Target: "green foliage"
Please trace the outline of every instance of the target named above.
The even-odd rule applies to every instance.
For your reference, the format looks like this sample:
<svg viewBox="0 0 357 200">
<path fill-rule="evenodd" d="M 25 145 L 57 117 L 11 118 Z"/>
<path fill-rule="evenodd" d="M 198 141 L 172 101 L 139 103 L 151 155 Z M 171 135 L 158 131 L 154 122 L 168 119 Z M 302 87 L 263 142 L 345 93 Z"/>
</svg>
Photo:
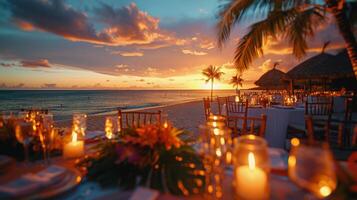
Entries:
<svg viewBox="0 0 357 200">
<path fill-rule="evenodd" d="M 198 170 L 203 170 L 203 166 L 200 158 L 196 153 L 193 148 L 185 144 L 177 148 L 173 147 L 168 150 L 164 146 L 154 149 L 137 145 L 126 143 L 120 139 L 116 141 L 102 141 L 96 148 L 99 153 L 95 156 L 87 157 L 78 164 L 87 168 L 87 175 L 88 179 L 98 182 L 102 187 L 114 186 L 118 186 L 124 189 L 132 189 L 139 185 L 141 185 L 162 191 L 177 195 L 196 193 L 202 190 L 205 178 L 197 173 Z M 145 165 L 140 165 L 134 164 L 126 160 L 118 161 L 119 152 L 118 147 L 130 148 L 134 147 L 135 151 L 144 159 L 148 161 Z M 187 142 L 192 140 L 191 132 L 183 131 L 179 134 L 182 141 Z M 135 129 L 129 129 L 125 134 L 135 135 Z M 183 184 L 178 184 L 180 182 Z"/>
</svg>

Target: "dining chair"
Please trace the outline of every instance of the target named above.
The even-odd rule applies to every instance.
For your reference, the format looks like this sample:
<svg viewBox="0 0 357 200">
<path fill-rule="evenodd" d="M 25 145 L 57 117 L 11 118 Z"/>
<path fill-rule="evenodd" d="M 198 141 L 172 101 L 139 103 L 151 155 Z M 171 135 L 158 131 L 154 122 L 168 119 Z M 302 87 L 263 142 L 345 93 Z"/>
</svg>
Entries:
<svg viewBox="0 0 357 200">
<path fill-rule="evenodd" d="M 245 116 L 246 118 L 248 111 L 248 100 L 236 102 L 237 101 L 233 100 L 227 98 L 226 100 L 226 104 L 227 116 L 236 116 L 234 115 Z"/>
<path fill-rule="evenodd" d="M 307 115 L 309 116 L 305 116 L 305 120 L 307 132 L 307 134 L 309 141 L 317 140 L 316 134 L 317 135 L 323 135 L 323 138 L 317 138 L 323 141 L 328 142 L 332 147 L 345 148 L 356 146 L 357 142 L 357 122 L 352 120 L 348 121 L 341 121 L 337 122 L 337 126 L 332 126 L 328 127 L 327 123 L 324 128 L 317 128 L 317 126 L 314 126 L 314 121 L 312 117 L 312 116 Z"/>
<path fill-rule="evenodd" d="M 123 129 L 131 127 L 140 127 L 149 124 L 161 124 L 161 110 L 157 111 L 157 112 L 137 111 L 123 111 L 120 109 L 118 109 L 118 116 L 121 129 Z"/>
<path fill-rule="evenodd" d="M 228 116 L 227 119 L 227 126 L 232 129 L 232 135 L 234 136 L 238 136 L 248 134 L 252 134 L 263 137 L 265 136 L 265 135 L 267 116 L 263 114 L 261 117 L 257 117 L 239 116 Z"/>
<path fill-rule="evenodd" d="M 203 98 L 204 109 L 205 119 L 207 120 L 210 115 L 212 114 L 211 103 L 210 99 L 208 98 Z"/>
<path fill-rule="evenodd" d="M 345 100 L 345 106 L 344 121 L 347 121 L 352 119 L 353 107 L 357 105 L 357 98 L 355 97 L 347 97 Z"/>
<path fill-rule="evenodd" d="M 225 109 L 224 108 L 227 101 L 227 98 L 229 97 L 217 97 L 218 113 L 220 115 L 226 115 L 226 113 L 224 113 Z"/>
<path fill-rule="evenodd" d="M 314 126 L 319 126 L 320 128 L 325 126 L 327 121 L 327 125 L 330 126 L 331 122 L 331 118 L 333 110 L 333 98 L 319 98 L 319 100 L 318 101 L 316 97 L 315 99 L 308 99 L 305 103 L 305 112 L 304 110 L 305 115 L 310 116 L 314 121 Z M 288 127 L 288 133 L 291 134 L 296 134 L 301 135 L 301 134 L 306 132 L 306 128 L 307 127 L 302 124 L 289 124 Z"/>
<path fill-rule="evenodd" d="M 353 147 L 357 147 L 357 123 L 354 127 L 353 132 L 351 144 Z"/>
</svg>

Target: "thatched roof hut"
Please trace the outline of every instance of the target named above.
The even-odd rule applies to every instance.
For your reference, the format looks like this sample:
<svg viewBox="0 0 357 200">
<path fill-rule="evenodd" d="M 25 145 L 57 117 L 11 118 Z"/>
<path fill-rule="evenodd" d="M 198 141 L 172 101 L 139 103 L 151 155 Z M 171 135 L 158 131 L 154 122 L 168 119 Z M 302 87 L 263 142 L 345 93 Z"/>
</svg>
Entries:
<svg viewBox="0 0 357 200">
<path fill-rule="evenodd" d="M 342 51 L 335 56 L 330 54 L 325 53 L 321 53 L 315 56 L 310 58 L 299 64 L 288 72 L 287 73 L 289 79 L 298 80 L 324 79 L 330 79 L 330 80 L 334 79 L 350 77 L 354 76 L 352 66 L 350 62 L 346 51 Z"/>
<path fill-rule="evenodd" d="M 268 71 L 261 76 L 261 77 L 254 83 L 260 87 L 258 87 L 259 89 L 274 90 L 287 89 L 289 85 L 288 82 L 284 81 L 286 78 L 286 74 L 283 72 L 279 70 L 274 67 L 274 68 Z"/>
</svg>

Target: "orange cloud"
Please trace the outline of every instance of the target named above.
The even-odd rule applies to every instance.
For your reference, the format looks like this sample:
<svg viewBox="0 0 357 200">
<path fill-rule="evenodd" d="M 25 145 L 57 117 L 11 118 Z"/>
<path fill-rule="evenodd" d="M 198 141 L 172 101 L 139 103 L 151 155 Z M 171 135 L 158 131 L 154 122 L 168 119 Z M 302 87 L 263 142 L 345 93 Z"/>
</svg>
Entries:
<svg viewBox="0 0 357 200">
<path fill-rule="evenodd" d="M 116 52 L 111 52 L 111 54 L 115 54 L 120 55 L 126 57 L 140 57 L 144 55 L 144 53 L 142 52 L 128 52 L 118 51 Z"/>
<path fill-rule="evenodd" d="M 191 50 L 187 49 L 183 49 L 182 52 L 183 53 L 188 55 L 192 55 L 199 56 L 207 55 L 207 53 L 206 52 Z"/>
<path fill-rule="evenodd" d="M 13 21 L 23 30 L 30 31 L 37 29 L 59 35 L 71 41 L 82 41 L 95 44 L 113 46 L 122 46 L 136 44 L 150 44 L 156 42 L 161 42 L 167 46 L 174 45 L 183 45 L 185 41 L 177 38 L 173 34 L 160 29 L 159 24 L 160 20 L 139 9 L 134 2 L 129 5 L 118 8 L 114 8 L 104 3 L 99 7 L 93 10 L 96 16 L 105 27 L 101 30 L 97 31 L 92 23 L 90 23 L 86 13 L 81 12 L 66 4 L 63 0 L 53 1 L 30 0 L 24 1 L 12 1 L 8 0 L 7 6 L 12 16 Z"/>
<path fill-rule="evenodd" d="M 39 68 L 41 67 L 46 68 L 50 68 L 51 66 L 48 60 L 46 59 L 42 59 L 38 60 L 25 60 L 21 61 L 21 66 L 27 68 Z"/>
</svg>

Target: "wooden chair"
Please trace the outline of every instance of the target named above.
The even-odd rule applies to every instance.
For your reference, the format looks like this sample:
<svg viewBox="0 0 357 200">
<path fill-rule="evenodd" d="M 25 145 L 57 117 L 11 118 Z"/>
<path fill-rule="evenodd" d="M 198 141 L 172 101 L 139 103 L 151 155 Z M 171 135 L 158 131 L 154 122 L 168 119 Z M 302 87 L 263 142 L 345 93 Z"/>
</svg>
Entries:
<svg viewBox="0 0 357 200">
<path fill-rule="evenodd" d="M 228 116 L 227 119 L 227 126 L 232 129 L 232 132 L 233 136 L 238 136 L 248 134 L 252 134 L 263 137 L 265 136 L 266 124 L 267 116 L 265 115 L 260 116 L 262 117 L 257 117 L 237 116 Z"/>
<path fill-rule="evenodd" d="M 351 143 L 352 147 L 357 147 L 357 126 L 356 124 L 353 130 L 352 141 Z"/>
<path fill-rule="evenodd" d="M 207 121 L 208 117 L 212 114 L 211 106 L 211 102 L 209 98 L 203 98 L 204 110 L 205 118 Z"/>
<path fill-rule="evenodd" d="M 248 111 L 248 100 L 247 100 L 243 102 L 237 102 L 234 100 L 227 99 L 226 102 L 227 116 L 236 115 L 245 116 L 246 118 Z"/>
<path fill-rule="evenodd" d="M 345 106 L 344 121 L 347 121 L 352 120 L 353 106 L 356 105 L 357 105 L 357 98 L 349 97 L 345 99 Z"/>
<path fill-rule="evenodd" d="M 137 111 L 133 111 L 125 112 L 120 109 L 118 109 L 118 116 L 121 129 L 123 129 L 131 127 L 140 127 L 144 125 L 151 124 L 156 124 L 160 125 L 161 123 L 161 111 L 153 112 Z"/>
<path fill-rule="evenodd" d="M 217 97 L 217 101 L 218 113 L 220 115 L 224 115 L 227 113 L 223 113 L 224 104 L 226 104 L 227 100 L 228 97 Z"/>
<path fill-rule="evenodd" d="M 319 97 L 321 96 L 312 98 L 305 101 L 305 126 L 302 124 L 289 124 L 288 129 L 287 140 L 295 137 L 300 138 L 308 138 L 310 142 L 312 137 L 315 139 L 321 140 L 329 134 L 331 123 L 331 118 L 333 107 L 333 98 L 328 97 Z M 317 132 L 314 136 L 311 132 Z"/>
<path fill-rule="evenodd" d="M 317 139 L 315 137 L 318 132 L 322 132 L 324 137 L 322 141 L 328 142 L 331 146 L 341 148 L 346 148 L 356 146 L 357 142 L 357 126 L 356 122 L 350 121 L 340 121 L 337 126 L 333 126 L 329 127 L 330 129 L 331 130 L 327 130 L 328 126 L 326 123 L 326 126 L 322 129 L 316 129 L 316 126 L 314 126 L 314 121 L 312 117 L 310 116 L 305 116 L 305 120 L 307 132 L 307 134 L 309 141 L 313 141 Z"/>
</svg>

